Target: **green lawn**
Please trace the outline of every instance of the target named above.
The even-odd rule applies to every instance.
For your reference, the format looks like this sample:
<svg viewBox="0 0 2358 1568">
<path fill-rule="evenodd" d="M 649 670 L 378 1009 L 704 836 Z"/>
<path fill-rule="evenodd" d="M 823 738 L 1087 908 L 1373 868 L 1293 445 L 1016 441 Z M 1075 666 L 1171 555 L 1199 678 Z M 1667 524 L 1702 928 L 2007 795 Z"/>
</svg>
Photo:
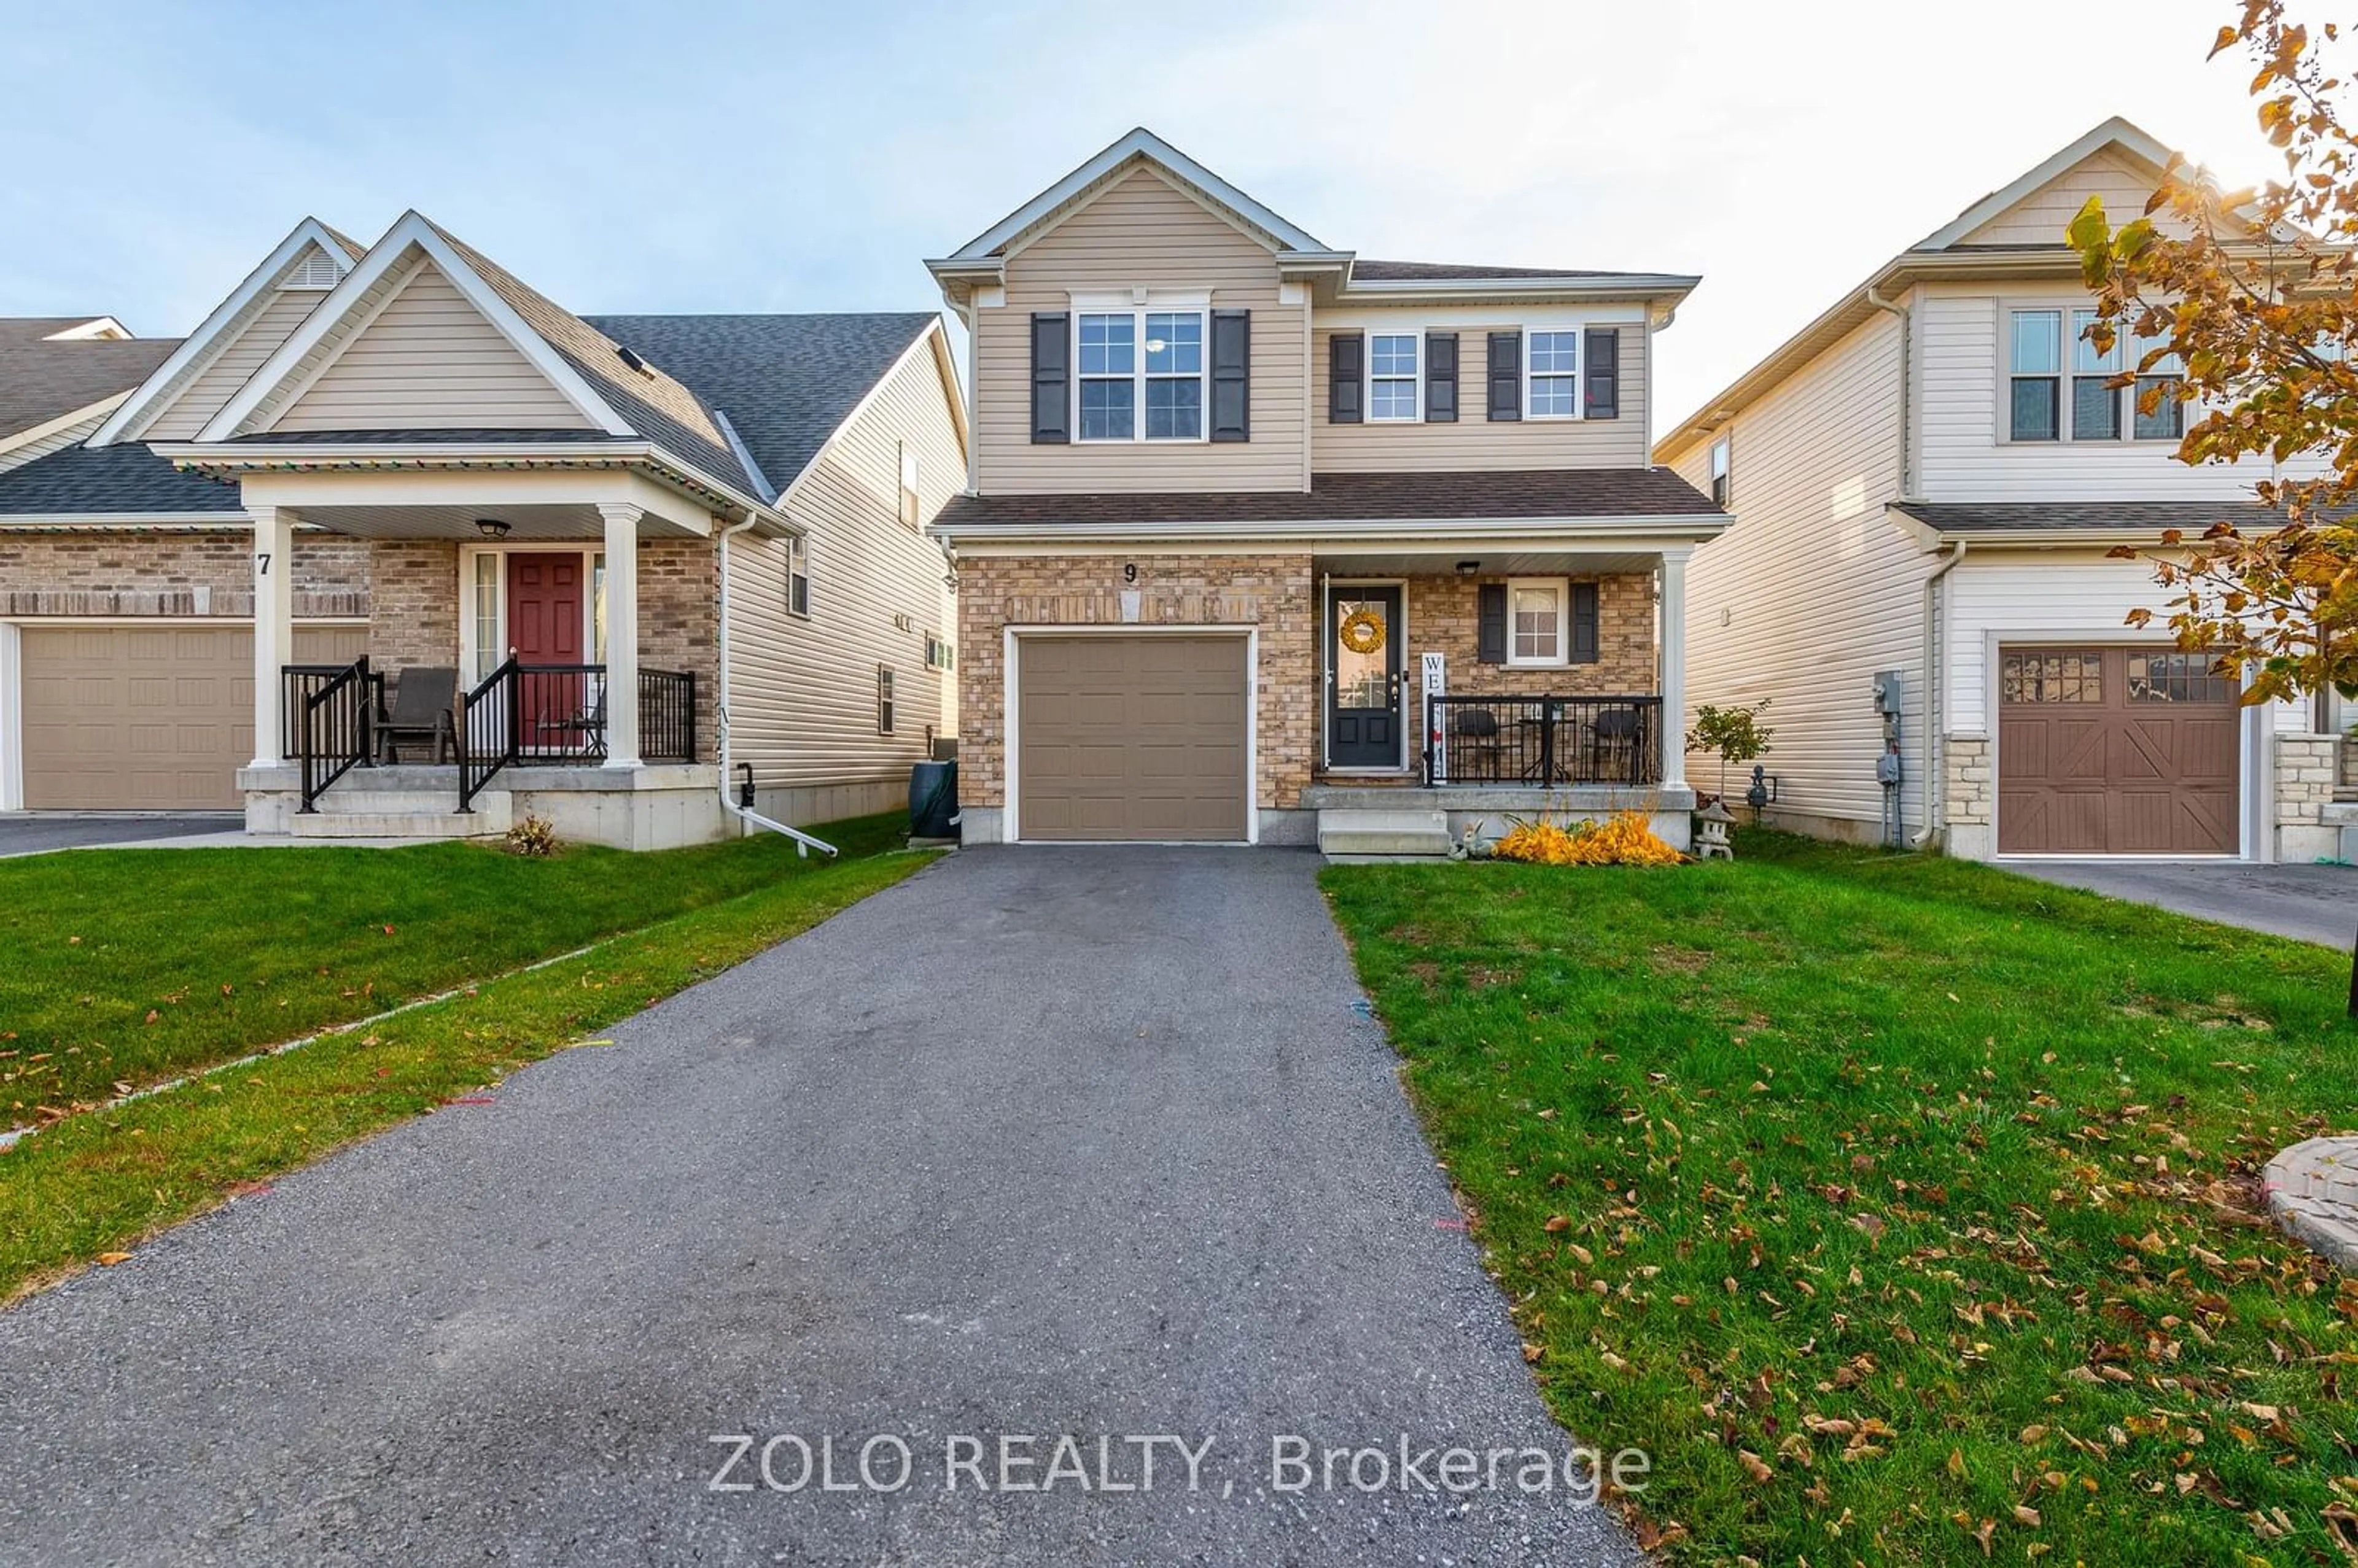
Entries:
<svg viewBox="0 0 2358 1568">
<path fill-rule="evenodd" d="M 1330 868 L 1324 881 L 1427 1122 L 1565 1423 L 1599 1446 L 1642 1445 L 1656 1462 L 1640 1526 L 1688 1563 L 2343 1563 L 2358 1550 L 2358 1422 L 2342 1383 L 2358 1392 L 2358 1281 L 2347 1282 L 2260 1219 L 2255 1172 L 2281 1145 L 2358 1122 L 2358 1030 L 2344 1021 L 2348 955 L 2098 900 L 1977 866 L 1750 836 L 1739 862 L 1650 871 L 1476 865 Z"/>
<path fill-rule="evenodd" d="M 0 1153 L 0 1303 L 355 1140 L 496 1080 L 513 1067 L 566 1047 L 810 926 L 922 867 L 932 856 L 896 852 L 905 821 L 897 816 L 835 825 L 822 834 L 846 849 L 842 860 L 796 860 L 788 842 L 770 836 L 707 850 L 625 857 L 580 851 L 557 864 L 520 862 L 472 846 L 350 853 L 367 860 L 344 866 L 340 850 L 231 851 L 249 916 L 267 922 L 276 954 L 247 957 L 240 972 L 272 978 L 265 1006 L 222 1014 L 190 1052 L 222 1057 L 290 1032 L 282 1021 L 299 1011 L 309 1023 L 384 1005 L 395 975 L 403 989 L 460 984 L 460 994 L 289 1053 L 233 1066 L 143 1099 L 70 1116 Z M 366 941 L 273 913 L 301 895 L 296 874 L 318 867 L 334 881 L 404 887 L 415 945 L 406 964 L 372 965 Z M 594 868 L 638 887 L 642 916 L 633 920 L 618 893 L 605 896 L 606 920 L 634 926 L 577 957 L 496 979 L 481 977 L 568 948 L 590 934 L 544 907 Z M 175 960 L 138 946 L 82 903 L 85 940 L 117 944 L 115 964 L 87 972 L 89 993 L 121 1018 Z M 151 904 L 157 885 L 179 882 L 181 851 L 81 852 L 57 860 Z M 493 891 L 530 907 L 517 916 L 544 934 L 540 951 L 482 937 L 477 905 Z M 40 939 L 15 910 L 0 945 L 0 976 L 19 961 L 12 948 Z M 346 968 L 316 986 L 300 960 L 333 950 Z M 347 918 L 362 895 L 349 888 L 307 903 Z M 142 910 L 130 918 L 160 934 L 166 925 Z M 439 885 L 447 912 L 419 890 Z M 271 990 L 304 999 L 279 1010 Z"/>
<path fill-rule="evenodd" d="M 87 851 L 0 861 L 0 1127 L 110 1098 L 117 1092 L 521 966 L 762 887 L 797 863 L 791 841 L 768 835 L 691 849 L 648 855 L 580 846 L 547 861 L 522 859 L 480 844 L 451 843 L 401 849 L 330 849 Z M 859 824 L 861 845 L 872 849 L 900 817 Z"/>
</svg>

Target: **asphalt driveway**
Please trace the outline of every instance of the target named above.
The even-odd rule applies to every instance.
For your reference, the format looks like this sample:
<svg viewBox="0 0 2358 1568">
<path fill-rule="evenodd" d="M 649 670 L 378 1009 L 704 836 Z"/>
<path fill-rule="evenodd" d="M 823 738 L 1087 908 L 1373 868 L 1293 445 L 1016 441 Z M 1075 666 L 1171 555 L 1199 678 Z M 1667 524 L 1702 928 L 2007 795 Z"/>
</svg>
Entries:
<svg viewBox="0 0 2358 1568">
<path fill-rule="evenodd" d="M 119 845 L 221 833 L 243 828 L 242 812 L 215 813 L 127 814 L 43 813 L 0 815 L 0 858 L 68 849 Z"/>
<path fill-rule="evenodd" d="M 2259 865 L 2230 861 L 2114 860 L 2022 860 L 2003 861 L 2006 870 L 2216 922 L 2347 948 L 2358 934 L 2358 868 L 2324 864 Z"/>
<path fill-rule="evenodd" d="M 1307 851 L 1012 849 L 966 852 L 580 1048 L 518 1074 L 492 1096 L 393 1130 L 0 1314 L 0 1561 L 10 1563 L 359 1563 L 964 1564 L 1631 1563 L 1638 1558 L 1612 1520 L 1563 1485 L 1566 1441 L 1541 1407 L 1500 1298 L 1482 1272 L 1317 892 Z M 1433 1448 L 1541 1451 L 1552 1468 L 1476 1458 L 1476 1488 L 1453 1495 Z M 1277 1444 L 1308 1443 L 1310 1487 L 1300 1469 L 1271 1465 Z"/>
</svg>

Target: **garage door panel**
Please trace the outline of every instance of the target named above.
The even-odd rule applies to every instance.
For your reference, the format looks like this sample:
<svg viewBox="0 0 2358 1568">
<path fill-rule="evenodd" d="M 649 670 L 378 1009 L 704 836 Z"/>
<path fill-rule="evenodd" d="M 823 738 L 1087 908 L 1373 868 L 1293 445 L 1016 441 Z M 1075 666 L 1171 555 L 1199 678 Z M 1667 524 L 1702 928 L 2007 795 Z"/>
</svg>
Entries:
<svg viewBox="0 0 2358 1568">
<path fill-rule="evenodd" d="M 1114 634 L 1022 637 L 1017 669 L 1018 756 L 1015 761 L 1017 829 L 1022 838 L 1236 840 L 1247 837 L 1246 640 L 1239 635 Z"/>
<path fill-rule="evenodd" d="M 2002 852 L 2091 855 L 2233 853 L 2237 849 L 2242 722 L 2234 685 L 2208 675 L 2201 656 L 2117 647 L 2007 648 L 2000 650 L 1998 847 Z"/>
<path fill-rule="evenodd" d="M 33 808 L 131 809 L 233 808 L 242 804 L 233 775 L 254 753 L 252 638 L 250 627 L 214 624 L 157 627 L 24 627 L 21 635 L 25 800 Z M 347 662 L 365 651 L 365 628 L 298 628 L 295 655 L 299 662 Z"/>
</svg>

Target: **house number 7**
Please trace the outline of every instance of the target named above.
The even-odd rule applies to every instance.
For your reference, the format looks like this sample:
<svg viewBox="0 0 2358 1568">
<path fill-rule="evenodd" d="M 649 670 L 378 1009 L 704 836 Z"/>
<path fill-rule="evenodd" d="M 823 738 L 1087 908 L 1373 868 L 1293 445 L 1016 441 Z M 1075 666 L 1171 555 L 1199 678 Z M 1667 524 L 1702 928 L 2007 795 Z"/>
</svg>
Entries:
<svg viewBox="0 0 2358 1568">
<path fill-rule="evenodd" d="M 270 552 L 257 553 L 256 558 L 258 568 L 258 575 L 268 576 L 272 557 Z"/>
</svg>

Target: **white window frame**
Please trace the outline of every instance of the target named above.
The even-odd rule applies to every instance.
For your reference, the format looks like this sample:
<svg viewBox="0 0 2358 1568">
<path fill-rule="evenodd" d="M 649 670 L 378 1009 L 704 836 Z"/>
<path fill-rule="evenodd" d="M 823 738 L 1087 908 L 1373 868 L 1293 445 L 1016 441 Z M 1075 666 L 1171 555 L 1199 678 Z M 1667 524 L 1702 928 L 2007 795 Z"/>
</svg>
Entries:
<svg viewBox="0 0 2358 1568">
<path fill-rule="evenodd" d="M 1567 667 L 1571 662 L 1570 579 L 1563 577 L 1523 578 L 1507 579 L 1506 665 L 1510 667 L 1539 668 Z M 1553 595 L 1556 611 L 1556 651 L 1553 656 L 1533 657 L 1518 654 L 1517 595 L 1526 590 L 1544 590 Z"/>
<path fill-rule="evenodd" d="M 2156 341 L 2140 339 L 2124 329 L 2117 334 L 2115 352 L 2120 360 L 2119 371 L 2104 374 L 2126 373 L 2136 377 L 2131 385 L 2111 389 L 2118 406 L 2118 435 L 2079 437 L 2075 426 L 2075 383 L 2095 375 L 2077 370 L 2077 355 L 2083 343 L 2082 318 L 2093 315 L 2083 299 L 2007 299 L 2000 302 L 1997 319 L 1998 342 L 1996 436 L 1999 445 L 2035 448 L 2079 446 L 2102 449 L 2140 444 L 2175 446 L 2182 436 L 2136 434 L 2136 401 L 2142 388 L 2136 382 L 2183 378 L 2183 368 L 2136 374 L 2136 362 Z M 2060 319 L 2058 370 L 2054 373 L 2027 373 L 2057 384 L 2057 435 L 2050 438 L 2015 436 L 2012 413 L 2017 316 L 2027 313 L 2056 315 Z M 2181 432 L 2189 422 L 2186 406 L 2180 404 L 2179 421 Z"/>
<path fill-rule="evenodd" d="M 1363 344 L 1363 420 L 1367 423 L 1422 423 L 1425 413 L 1424 381 L 1428 367 L 1426 362 L 1427 342 L 1422 329 L 1372 328 L 1366 330 Z M 1412 344 L 1413 370 L 1405 376 L 1397 373 L 1377 374 L 1375 344 L 1379 338 L 1408 338 Z M 1396 383 L 1405 381 L 1410 384 L 1412 413 L 1383 415 L 1377 413 L 1375 393 L 1378 383 Z"/>
<path fill-rule="evenodd" d="M 784 608 L 786 613 L 805 621 L 813 619 L 811 606 L 809 558 L 806 536 L 794 533 L 785 538 L 786 560 L 784 585 Z M 802 586 L 802 602 L 799 608 L 795 604 L 795 585 L 798 579 Z"/>
<path fill-rule="evenodd" d="M 1203 444 L 1209 440 L 1210 408 L 1211 315 L 1207 297 L 1167 302 L 1150 297 L 1145 303 L 1103 304 L 1075 300 L 1072 310 L 1070 427 L 1075 444 L 1098 445 L 1151 442 L 1157 445 Z M 1084 373 L 1081 367 L 1081 329 L 1085 319 L 1123 316 L 1132 319 L 1133 365 L 1128 377 L 1133 388 L 1131 430 L 1129 436 L 1090 436 L 1084 433 L 1080 392 L 1086 383 L 1123 380 L 1122 375 Z M 1198 324 L 1198 368 L 1192 377 L 1198 385 L 1197 430 L 1193 436 L 1150 436 L 1147 432 L 1147 390 L 1152 382 L 1191 380 L 1186 373 L 1154 372 L 1148 369 L 1148 319 L 1158 316 L 1193 317 Z"/>
<path fill-rule="evenodd" d="M 1522 417 L 1525 421 L 1556 422 L 1576 421 L 1585 418 L 1586 355 L 1585 322 L 1544 321 L 1526 326 L 1521 333 Z M 1568 373 L 1573 393 L 1573 412 L 1539 414 L 1533 394 L 1535 381 L 1543 376 L 1552 380 L 1568 375 L 1559 368 L 1535 372 L 1533 362 L 1538 334 L 1567 334 L 1573 339 L 1573 369 Z"/>
<path fill-rule="evenodd" d="M 1724 507 L 1731 503 L 1733 489 L 1732 470 L 1732 433 L 1721 435 L 1712 441 L 1708 450 L 1707 483 L 1708 492 L 1714 504 Z"/>
<path fill-rule="evenodd" d="M 899 442 L 899 487 L 897 500 L 898 516 L 906 526 L 922 529 L 923 516 L 920 485 L 921 471 L 919 457 L 906 440 Z"/>
<path fill-rule="evenodd" d="M 581 643 L 590 664 L 603 664 L 604 592 L 603 549 L 577 544 L 505 544 L 460 546 L 460 675 L 463 687 L 470 690 L 505 658 L 512 633 L 508 622 L 508 562 L 519 555 L 578 554 L 582 563 L 583 605 Z M 493 644 L 489 650 L 483 649 L 479 617 L 479 592 L 487 586 L 493 595 L 492 614 Z M 479 582 L 480 562 L 487 559 L 494 563 L 488 584 Z M 484 662 L 485 652 L 496 655 Z"/>
</svg>

